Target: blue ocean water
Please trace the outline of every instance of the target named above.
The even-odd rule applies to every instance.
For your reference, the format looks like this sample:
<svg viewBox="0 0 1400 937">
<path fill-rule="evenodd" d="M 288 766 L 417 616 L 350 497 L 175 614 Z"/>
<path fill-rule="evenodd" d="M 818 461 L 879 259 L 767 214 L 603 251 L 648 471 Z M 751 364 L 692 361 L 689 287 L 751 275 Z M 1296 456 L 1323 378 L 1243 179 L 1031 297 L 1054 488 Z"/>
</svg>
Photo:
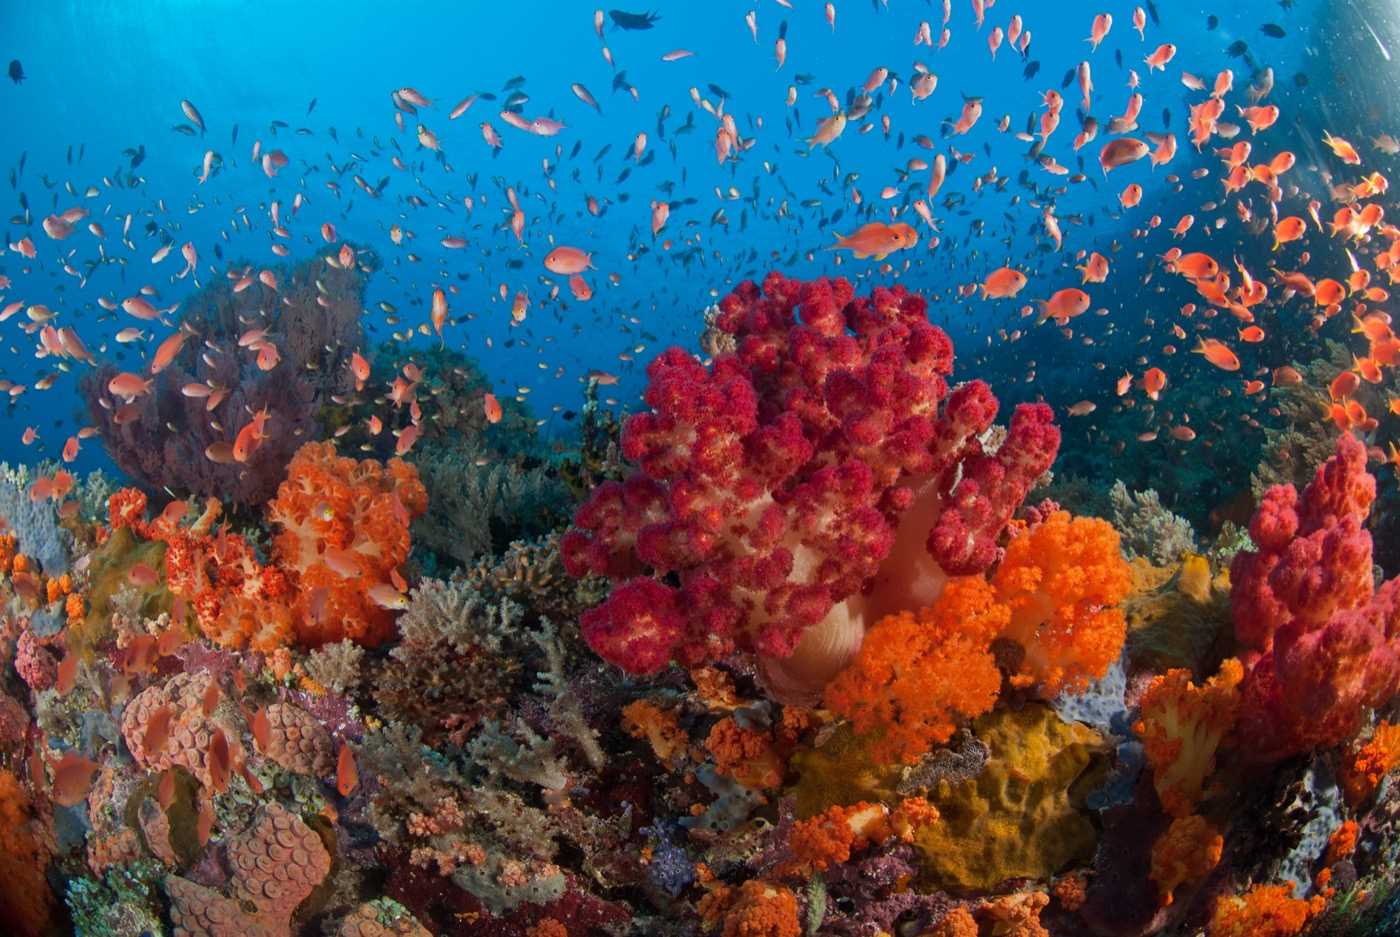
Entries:
<svg viewBox="0 0 1400 937">
<path fill-rule="evenodd" d="M 1154 172 L 1143 162 L 1104 177 L 1096 164 L 1098 141 L 1072 153 L 1080 86 L 1066 74 L 1088 59 L 1101 123 L 1127 106 L 1129 68 L 1141 78 L 1141 130 L 1181 129 L 1190 93 L 1177 79 L 1182 69 L 1209 79 L 1232 67 L 1237 88 L 1252 80 L 1247 61 L 1226 51 L 1242 40 L 1254 66 L 1274 68 L 1281 132 L 1298 125 L 1316 149 L 1322 76 L 1303 89 L 1290 76 L 1315 73 L 1322 33 L 1336 25 L 1328 3 L 1155 4 L 1144 41 L 1130 26 L 1131 5 L 1110 4 L 1116 23 L 1097 53 L 1086 40 L 1097 5 L 994 5 L 978 32 L 968 0 L 954 2 L 947 48 L 912 45 L 922 21 L 942 32 L 939 4 L 846 1 L 829 27 L 821 3 L 756 3 L 756 40 L 744 22 L 745 4 L 660 4 L 652 29 L 593 31 L 593 8 L 574 3 L 410 4 L 389 14 L 376 4 L 60 3 L 6 5 L 6 57 L 21 60 L 26 80 L 1 88 L 7 168 L 25 164 L 8 196 L 29 196 L 28 228 L 17 204 L 8 209 L 7 244 L 30 232 L 42 251 L 32 264 L 9 252 L 0 267 L 12 282 L 5 299 L 48 304 L 103 357 L 135 370 L 138 347 L 110 341 L 128 317 L 104 315 L 95 300 L 155 286 L 161 306 L 179 302 L 195 285 L 171 276 L 183 264 L 176 250 L 158 267 L 148 260 L 161 243 L 195 243 L 203 283 L 237 260 L 271 264 L 270 204 L 306 200 L 287 225 L 292 262 L 321 247 L 320 223 L 381 253 L 386 266 L 371 282 L 366 320 L 374 337 L 388 337 L 378 300 L 398 306 L 406 327 L 425 320 L 432 285 L 456 282 L 448 340 L 482 362 L 500 394 L 526 393 L 538 414 L 578 405 L 580 377 L 594 367 L 619 374 L 618 403 L 636 401 L 643 363 L 665 343 L 694 343 L 702 309 L 742 279 L 777 269 L 801 277 L 840 273 L 868 284 L 898 282 L 932 297 L 931 316 L 950 331 L 960 351 L 958 376 L 988 376 L 1010 400 L 1044 396 L 1060 407 L 1096 395 L 1147 336 L 1142 306 L 1170 301 L 1141 285 L 1178 215 L 1200 211 L 1216 182 L 1180 187 L 1166 181 L 1214 162 L 1181 139 L 1174 163 Z M 1092 298 L 1107 316 L 1081 319 L 1071 340 L 1018 315 L 1023 301 L 1078 282 L 1071 265 L 1080 249 L 1112 257 L 1113 276 Z M 75 389 L 78 365 L 45 392 L 31 390 L 6 409 L 0 432 L 9 441 L 33 424 L 42 440 L 20 457 L 52 456 L 82 420 Z M 863 222 L 897 217 L 917 225 L 922 243 L 879 264 L 824 249 Z M 549 300 L 541 260 L 554 241 L 593 253 L 593 301 Z M 820 88 L 847 102 L 877 67 L 890 70 L 872 111 L 826 149 L 803 142 L 830 112 Z M 1015 134 L 1039 113 L 1043 91 L 1063 88 L 1066 116 L 1046 152 L 1085 180 L 1072 184 L 1039 168 Z M 929 175 L 905 167 L 936 152 L 912 142 L 922 134 L 945 153 L 963 152 L 933 206 L 936 234 L 910 211 Z M 984 302 L 955 292 L 1008 262 L 1036 272 L 1022 301 Z M 507 83 L 518 76 L 526 116 L 548 115 L 566 124 L 557 137 L 535 137 L 500 122 Z M 6 378 L 25 384 L 51 369 L 31 357 L 22 314 L 6 324 Z M 102 242 L 81 230 L 66 242 L 49 241 L 36 226 L 41 217 L 81 205 L 107 230 Z M 691 90 L 732 116 L 748 148 L 721 166 L 713 154 L 715 119 L 691 101 Z M 986 37 L 1018 13 L 1033 36 L 1025 55 L 1005 44 L 993 59 Z M 390 93 L 407 85 L 434 102 L 398 129 Z M 944 137 L 967 95 L 983 98 L 982 119 L 968 136 Z M 292 164 L 268 180 L 250 154 L 254 144 L 284 149 Z M 506 186 L 518 191 L 527 220 L 522 244 L 505 227 Z M 1037 207 L 1052 203 L 1064 229 L 1064 249 L 1050 252 Z M 531 294 L 529 318 L 514 328 L 500 287 Z M 920 102 L 909 91 L 917 62 L 938 76 L 937 91 Z M 1135 218 L 1117 210 L 1116 193 L 1132 180 L 1145 190 Z M 1166 40 L 1179 49 L 1166 71 L 1149 72 L 1141 59 Z M 182 99 L 196 104 L 208 130 L 192 136 L 179 133 Z M 660 238 L 651 236 L 649 202 L 669 200 L 672 215 Z M 495 92 L 454 121 L 446 113 L 467 94 Z M 442 159 L 416 143 L 416 121 L 438 135 Z M 490 120 L 506 144 L 495 154 L 481 139 L 480 123 Z M 206 150 L 218 153 L 218 169 L 204 186 L 196 182 Z M 1145 240 L 1131 237 L 1150 213 L 1165 223 Z M 102 465 L 99 445 L 85 445 L 76 466 Z M 601 114 L 570 92 L 576 81 L 595 95 Z M 648 134 L 645 165 L 631 157 L 636 134 Z M 384 190 L 372 199 L 350 181 L 355 173 Z M 386 237 L 393 223 L 412 233 L 398 249 Z M 443 236 L 465 237 L 465 249 L 442 249 Z M 606 205 L 599 218 L 585 212 L 588 195 Z M 1260 33 L 1273 20 L 1287 28 L 1282 39 Z M 787 61 L 778 68 L 774 45 L 786 36 Z M 678 48 L 695 55 L 668 63 L 661 55 Z M 1356 55 L 1375 59 L 1370 43 L 1356 39 Z M 119 243 L 128 214 L 133 251 Z M 134 169 L 124 151 L 145 152 Z"/>
</svg>

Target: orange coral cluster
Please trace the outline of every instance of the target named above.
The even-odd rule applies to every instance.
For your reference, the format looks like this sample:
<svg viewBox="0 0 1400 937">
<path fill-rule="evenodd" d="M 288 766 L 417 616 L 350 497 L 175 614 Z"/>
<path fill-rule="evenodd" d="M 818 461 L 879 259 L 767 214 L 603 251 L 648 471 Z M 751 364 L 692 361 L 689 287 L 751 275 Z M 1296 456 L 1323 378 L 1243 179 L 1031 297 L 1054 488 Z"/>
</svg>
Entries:
<svg viewBox="0 0 1400 937">
<path fill-rule="evenodd" d="M 45 876 L 51 850 L 49 838 L 38 830 L 39 823 L 32 815 L 30 798 L 15 773 L 0 768 L 0 914 L 18 937 L 33 937 L 50 932 L 55 901 Z"/>
<path fill-rule="evenodd" d="M 1224 836 L 1211 824 L 1198 814 L 1175 819 L 1164 834 L 1153 844 L 1150 877 L 1159 885 L 1163 906 L 1173 903 L 1173 892 L 1181 884 L 1202 879 L 1218 865 L 1223 854 Z"/>
<path fill-rule="evenodd" d="M 871 845 L 882 845 L 894 839 L 911 842 L 915 829 L 938 820 L 939 814 L 936 808 L 921 797 L 904 799 L 892 812 L 885 804 L 862 802 L 846 806 L 833 805 L 820 815 L 795 823 L 789 838 L 789 847 L 802 871 L 821 870 L 848 861 L 852 853 Z"/>
<path fill-rule="evenodd" d="M 1239 685 L 1244 675 L 1240 662 L 1232 658 L 1223 662 L 1219 672 L 1203 686 L 1193 684 L 1189 670 L 1175 669 L 1154 678 L 1140 700 L 1140 718 L 1134 729 L 1143 739 L 1147 761 L 1152 768 L 1154 785 L 1164 809 L 1176 818 L 1189 817 L 1203 797 L 1206 779 L 1214 772 L 1216 751 L 1233 727 L 1239 708 Z"/>
<path fill-rule="evenodd" d="M 1376 791 L 1385 775 L 1400 764 L 1400 724 L 1381 722 L 1376 728 L 1370 740 L 1352 750 L 1342 761 L 1341 780 L 1343 789 L 1349 803 L 1354 807 L 1358 807 Z"/>
<path fill-rule="evenodd" d="M 869 738 L 872 756 L 879 760 L 913 763 L 933 746 L 950 739 L 959 721 L 970 719 L 993 708 L 1002 682 L 989 646 L 1010 620 L 1009 609 L 998 602 L 994 588 L 978 576 L 951 579 L 934 605 L 917 613 L 904 612 L 881 619 L 865 636 L 859 655 L 825 690 L 825 706 L 850 719 L 856 731 Z"/>
<path fill-rule="evenodd" d="M 392 636 L 394 615 L 381 596 L 383 590 L 397 591 L 389 583 L 410 550 L 409 528 L 412 520 L 426 511 L 427 493 L 414 467 L 398 458 L 385 463 L 337 456 L 333 442 L 309 443 L 300 448 L 288 468 L 288 476 L 267 508 L 269 520 L 280 528 L 272 546 L 278 563 L 296 577 L 299 586 L 294 603 L 294 620 L 299 643 L 311 647 L 348 638 L 371 647 Z"/>
<path fill-rule="evenodd" d="M 1040 697 L 1048 700 L 1063 691 L 1079 692 L 1104 674 L 1120 654 L 1126 633 L 1126 617 L 1118 605 L 1132 590 L 1132 570 L 1122 558 L 1118 534 L 1108 522 L 1095 518 L 1074 518 L 1060 510 L 1010 541 L 993 581 L 1001 598 L 1010 608 L 1011 620 L 1003 636 L 1017 642 L 1026 653 L 1011 681 L 1016 686 L 1037 686 Z"/>
<path fill-rule="evenodd" d="M 709 927 L 722 926 L 719 937 L 799 937 L 801 929 L 798 919 L 796 897 L 790 889 L 758 880 L 745 881 L 738 889 L 721 883 L 700 900 L 698 909 Z"/>
<path fill-rule="evenodd" d="M 726 717 L 712 726 L 705 743 L 706 748 L 715 759 L 719 774 L 731 777 L 747 788 L 758 790 L 774 788 L 782 783 L 786 760 L 774 747 L 772 738 L 766 733 L 741 726 L 731 717 Z"/>
<path fill-rule="evenodd" d="M 1308 900 L 1292 898 L 1293 884 L 1283 885 L 1260 885 L 1239 896 L 1223 896 L 1215 903 L 1209 931 L 1210 937 L 1291 937 L 1300 933 L 1310 917 L 1320 912 L 1325 906 L 1325 899 L 1318 897 Z"/>
<path fill-rule="evenodd" d="M 142 538 L 166 542 L 165 571 L 169 591 L 189 604 L 205 637 L 223 646 L 273 653 L 295 640 L 308 648 L 347 638 L 373 646 L 393 634 L 393 611 L 375 589 L 400 599 L 400 590 L 388 584 L 410 549 L 409 524 L 426 509 L 426 491 L 413 467 L 396 458 L 387 464 L 337 457 L 331 443 L 309 443 L 296 453 L 277 498 L 269 506 L 269 519 L 282 528 L 274 543 L 274 562 L 262 563 L 247 540 L 226 530 L 211 530 L 221 511 L 218 501 L 210 498 L 201 517 L 187 526 L 182 523 L 190 508 L 185 502 L 174 502 L 154 521 L 146 522 L 146 496 L 137 489 L 124 489 L 111 496 L 108 507 L 112 529 L 127 527 Z"/>
<path fill-rule="evenodd" d="M 866 633 L 859 655 L 825 688 L 824 705 L 850 720 L 879 760 L 912 763 L 933 746 L 947 741 L 958 724 L 993 708 L 1002 680 L 990 647 L 998 637 L 1012 640 L 1024 651 L 1010 678 L 1014 686 L 1034 686 L 1038 695 L 1048 699 L 1064 691 L 1077 691 L 1104 674 L 1120 653 L 1126 632 L 1124 613 L 1116 606 L 1132 589 L 1131 569 L 1121 557 L 1117 532 L 1104 521 L 1056 512 L 1012 539 L 1000 567 L 990 581 L 977 577 L 952 577 L 932 606 L 919 612 L 904 612 L 881 619 Z"/>
</svg>

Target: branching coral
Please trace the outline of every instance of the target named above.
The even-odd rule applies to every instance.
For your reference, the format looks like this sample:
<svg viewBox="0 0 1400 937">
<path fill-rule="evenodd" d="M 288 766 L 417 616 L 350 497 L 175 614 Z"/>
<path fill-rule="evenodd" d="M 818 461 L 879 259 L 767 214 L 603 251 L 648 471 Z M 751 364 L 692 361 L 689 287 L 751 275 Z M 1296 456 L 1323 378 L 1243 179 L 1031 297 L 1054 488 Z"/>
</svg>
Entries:
<svg viewBox="0 0 1400 937">
<path fill-rule="evenodd" d="M 917 614 L 904 612 L 881 619 L 867 633 L 858 656 L 825 689 L 824 705 L 851 720 L 855 730 L 869 740 L 872 755 L 880 760 L 913 763 L 929 749 L 950 739 L 958 723 L 978 716 L 993 707 L 1002 681 L 989 647 L 1010 622 L 1010 608 L 998 602 L 994 588 L 979 577 L 960 577 L 951 579 L 934 605 Z"/>
<path fill-rule="evenodd" d="M 1143 739 L 1148 762 L 1152 767 L 1154 784 L 1163 807 L 1174 817 L 1183 818 L 1192 814 L 1204 795 L 1206 781 L 1214 771 L 1216 752 L 1234 726 L 1239 707 L 1239 685 L 1244 672 L 1238 661 L 1229 659 L 1223 663 L 1219 672 L 1201 687 L 1193 683 L 1188 670 L 1176 669 L 1154 678 L 1138 704 L 1141 716 L 1134 728 Z"/>
<path fill-rule="evenodd" d="M 1240 719 L 1241 733 L 1251 741 L 1245 752 L 1252 760 L 1268 762 L 1319 747 L 1343 743 L 1359 731 L 1366 710 L 1387 702 L 1400 688 L 1400 577 L 1374 588 L 1371 535 L 1363 526 L 1375 496 L 1375 480 L 1366 470 L 1366 448 L 1349 433 L 1337 438 L 1335 454 L 1321 467 L 1301 496 L 1291 485 L 1270 488 L 1251 521 L 1250 534 L 1258 550 L 1240 552 L 1231 564 L 1232 611 L 1237 639 L 1249 650 Z"/>
<path fill-rule="evenodd" d="M 1131 493 L 1123 481 L 1117 480 L 1109 492 L 1115 528 L 1125 534 L 1124 551 L 1129 559 L 1142 555 L 1160 567 L 1177 563 L 1184 553 L 1196 550 L 1194 532 L 1189 521 L 1173 513 L 1161 504 L 1158 493 L 1153 489 Z"/>
<path fill-rule="evenodd" d="M 289 466 L 287 477 L 268 506 L 268 520 L 279 528 L 272 547 L 279 565 L 295 574 L 298 587 L 294 608 L 294 622 L 299 643 L 313 647 L 347 637 L 366 646 L 376 646 L 393 633 L 394 610 L 373 595 L 377 588 L 391 587 L 390 578 L 407 558 L 410 547 L 409 523 L 427 509 L 427 494 L 413 467 L 397 458 L 385 464 L 336 456 L 333 444 L 309 442 L 299 450 Z"/>
<path fill-rule="evenodd" d="M 349 357 L 360 343 L 364 287 L 376 261 L 371 252 L 360 252 L 348 267 L 333 262 L 340 248 L 331 247 L 293 268 L 255 272 L 233 279 L 221 276 L 185 300 L 179 318 L 191 334 L 168 367 L 154 375 L 151 392 L 126 403 L 110 394 L 107 386 L 118 369 L 108 364 L 95 369 L 81 384 L 91 417 L 119 468 L 151 489 L 164 488 L 227 499 L 240 506 L 257 506 L 272 496 L 300 442 L 321 436 L 317 415 L 333 395 L 350 389 Z M 267 412 L 262 442 L 242 461 L 207 456 L 210 447 L 230 446 L 255 413 Z M 258 329 L 266 330 L 255 343 L 276 353 L 258 354 L 244 337 Z M 183 392 L 189 386 L 206 388 L 198 396 Z"/>
<path fill-rule="evenodd" d="M 583 616 L 583 633 L 602 657 L 635 673 L 654 672 L 673 659 L 692 666 L 743 649 L 763 656 L 770 689 L 784 699 L 810 702 L 856 650 L 866 623 L 894 610 L 928 605 L 946 575 L 980 572 L 996 561 L 1001 531 L 1029 488 L 1052 462 L 1060 436 L 1043 404 L 1018 407 L 1004 444 L 991 454 L 977 438 L 992 424 L 997 404 L 986 385 L 976 381 L 948 392 L 953 347 L 945 334 L 928 323 L 924 300 L 897 287 L 857 299 L 846 280 L 792 281 L 774 273 L 760 287 L 748 281 L 723 300 L 717 326 L 737 338 L 737 353 L 718 357 L 710 368 L 675 347 L 649 365 L 648 412 L 631 416 L 623 435 L 624 454 L 641 467 L 627 482 L 601 484 L 579 512 L 562 548 L 570 572 L 606 574 L 619 584 L 605 604 Z M 679 588 L 643 575 L 675 575 Z"/>
</svg>

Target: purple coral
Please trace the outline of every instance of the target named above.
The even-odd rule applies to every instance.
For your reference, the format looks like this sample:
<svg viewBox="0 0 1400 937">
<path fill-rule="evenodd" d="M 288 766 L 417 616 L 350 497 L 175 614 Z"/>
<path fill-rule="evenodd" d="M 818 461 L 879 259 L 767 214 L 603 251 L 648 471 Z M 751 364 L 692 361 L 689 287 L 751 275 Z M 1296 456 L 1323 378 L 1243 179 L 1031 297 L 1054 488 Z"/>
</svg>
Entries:
<svg viewBox="0 0 1400 937">
<path fill-rule="evenodd" d="M 378 259 L 343 244 L 289 269 L 235 271 L 192 295 L 182 305 L 180 325 L 192 334 L 169 365 L 154 376 L 151 392 L 128 403 L 110 394 L 107 386 L 119 368 L 104 363 L 81 383 L 90 413 L 115 461 L 124 472 L 150 487 L 214 496 L 246 507 L 263 503 L 275 492 L 295 451 L 307 440 L 322 437 L 317 416 L 335 394 L 349 391 L 354 383 L 347 363 L 363 338 L 360 317 L 364 286 Z M 253 412 L 269 412 L 264 440 L 243 463 L 218 450 L 232 445 Z M 258 328 L 266 331 L 251 342 L 245 337 Z M 354 257 L 348 266 L 341 265 L 342 256 Z M 276 349 L 260 355 L 253 347 Z"/>
</svg>

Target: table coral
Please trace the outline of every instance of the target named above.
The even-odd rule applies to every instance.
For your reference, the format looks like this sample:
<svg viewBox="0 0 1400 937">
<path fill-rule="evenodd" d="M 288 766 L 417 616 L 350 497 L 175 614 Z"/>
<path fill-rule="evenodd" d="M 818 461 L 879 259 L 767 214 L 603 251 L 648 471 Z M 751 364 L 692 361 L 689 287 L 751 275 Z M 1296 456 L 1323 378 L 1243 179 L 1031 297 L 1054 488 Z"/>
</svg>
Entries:
<svg viewBox="0 0 1400 937">
<path fill-rule="evenodd" d="M 289 937 L 291 915 L 331 870 L 331 858 L 320 838 L 297 816 L 273 801 L 261 806 L 252 824 L 228 843 L 228 861 L 231 875 L 224 894 L 177 875 L 167 876 L 165 886 L 171 901 L 171 916 L 175 937 Z"/>
<path fill-rule="evenodd" d="M 268 506 L 267 519 L 278 529 L 272 549 L 280 566 L 295 574 L 298 588 L 294 606 L 294 620 L 298 641 L 311 648 L 347 637 L 367 646 L 375 646 L 393 633 L 394 612 L 369 596 L 375 586 L 388 584 L 392 573 L 409 557 L 411 521 L 427 509 L 427 494 L 414 468 L 397 457 L 384 463 L 336 456 L 334 443 L 309 442 L 299 450 L 288 467 L 287 477 Z"/>
<path fill-rule="evenodd" d="M 1063 723 L 1048 706 L 1033 703 L 1020 710 L 1000 709 L 979 718 L 974 724 L 975 734 L 991 749 L 987 764 L 978 776 L 955 783 L 940 781 L 926 795 L 942 817 L 938 822 L 919 827 L 913 839 L 922 856 L 925 878 L 935 886 L 960 889 L 989 889 L 1012 877 L 1046 878 L 1091 855 L 1098 836 L 1092 823 L 1081 812 L 1082 792 L 1093 773 L 1086 775 L 1103 739 L 1084 725 Z"/>
<path fill-rule="evenodd" d="M 1375 480 L 1366 470 L 1366 447 L 1350 433 L 1337 438 L 1335 454 L 1321 466 L 1301 496 L 1291 484 L 1269 489 L 1251 520 L 1250 535 L 1258 549 L 1239 553 L 1231 564 L 1232 611 L 1237 639 L 1247 648 L 1239 732 L 1251 742 L 1243 752 L 1253 761 L 1270 762 L 1313 749 L 1343 743 L 1358 733 L 1366 710 L 1381 705 L 1400 691 L 1400 576 L 1376 588 L 1373 580 L 1371 534 L 1363 527 L 1375 498 Z"/>
<path fill-rule="evenodd" d="M 785 701 L 811 702 L 857 650 L 866 623 L 901 608 L 922 607 L 935 598 L 946 575 L 982 572 L 997 559 L 1001 532 L 1031 485 L 1052 463 L 1060 436 L 1045 405 L 1021 405 L 1000 448 L 990 453 L 978 438 L 991 426 L 998 406 L 987 385 L 975 381 L 949 391 L 953 347 L 945 334 L 928 323 L 925 300 L 896 286 L 859 299 L 845 279 L 800 282 L 772 272 L 760 287 L 746 281 L 722 301 L 717 327 L 735 337 L 737 352 L 719 356 L 710 368 L 676 347 L 651 362 L 645 399 L 651 411 L 631 416 L 623 433 L 623 451 L 640 469 L 624 482 L 597 486 L 561 546 L 571 574 L 606 574 L 617 584 L 607 602 L 584 615 L 581 625 L 588 641 L 604 658 L 634 673 L 654 672 L 673 659 L 691 667 L 742 649 L 762 656 L 770 691 Z M 674 574 L 679 587 L 645 576 Z"/>
</svg>

